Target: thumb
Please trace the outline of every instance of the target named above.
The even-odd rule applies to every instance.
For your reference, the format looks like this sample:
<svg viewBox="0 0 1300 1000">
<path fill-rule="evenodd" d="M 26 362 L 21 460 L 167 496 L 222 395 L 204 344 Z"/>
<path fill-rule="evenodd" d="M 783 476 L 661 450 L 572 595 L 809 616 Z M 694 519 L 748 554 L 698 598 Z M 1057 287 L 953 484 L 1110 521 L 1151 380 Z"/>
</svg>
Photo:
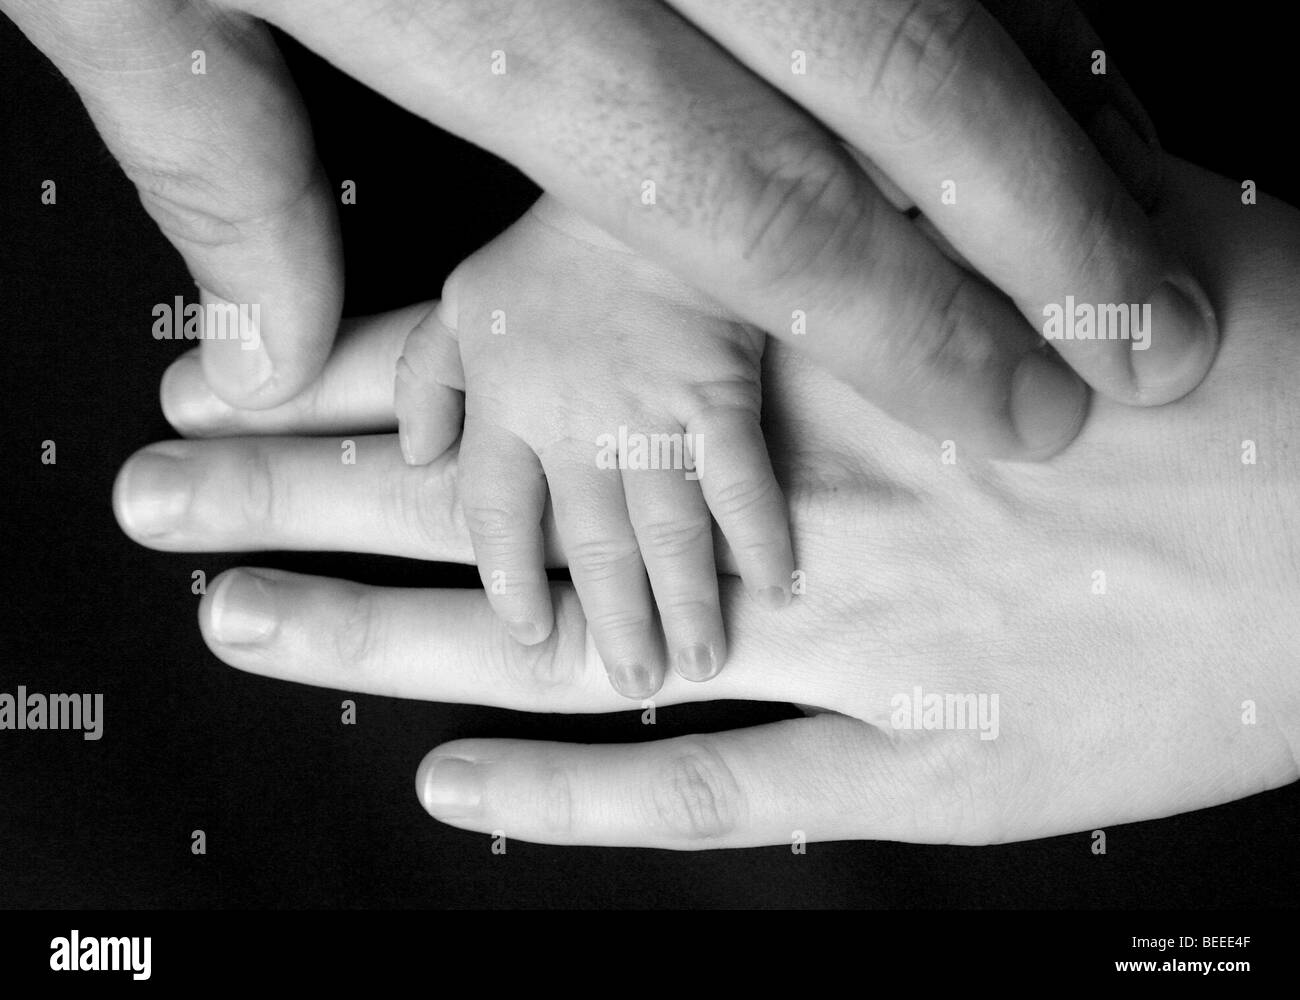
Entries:
<svg viewBox="0 0 1300 1000">
<path fill-rule="evenodd" d="M 342 310 L 342 247 L 328 183 L 315 157 L 310 129 L 301 102 L 267 28 L 258 21 L 206 5 L 120 0 L 47 4 L 39 0 L 0 0 L 1 7 L 74 85 L 107 145 L 137 188 L 145 208 L 183 258 L 197 283 L 204 316 L 202 354 L 204 373 L 216 393 L 230 404 L 259 409 L 285 402 L 315 378 L 328 355 Z"/>
</svg>

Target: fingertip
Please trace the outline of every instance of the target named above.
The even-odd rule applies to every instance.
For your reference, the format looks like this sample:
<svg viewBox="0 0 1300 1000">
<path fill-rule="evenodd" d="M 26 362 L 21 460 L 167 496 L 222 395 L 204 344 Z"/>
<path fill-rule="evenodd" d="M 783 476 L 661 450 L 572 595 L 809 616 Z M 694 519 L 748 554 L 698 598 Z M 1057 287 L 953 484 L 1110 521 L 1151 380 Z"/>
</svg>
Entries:
<svg viewBox="0 0 1300 1000">
<path fill-rule="evenodd" d="M 160 442 L 139 451 L 126 461 L 116 477 L 112 492 L 112 507 L 119 526 L 131 538 L 141 544 L 155 546 L 166 542 L 171 533 L 184 523 L 189 511 L 194 489 L 190 471 L 185 464 L 185 444 L 176 442 Z"/>
<path fill-rule="evenodd" d="M 674 665 L 675 672 L 685 680 L 697 683 L 708 681 L 720 673 L 723 665 L 723 656 L 714 644 L 696 644 L 680 650 L 675 658 Z"/>
<path fill-rule="evenodd" d="M 438 456 L 437 443 L 430 432 L 430 417 L 423 403 L 423 392 L 418 379 L 406 358 L 401 356 L 395 366 L 393 393 L 395 415 L 398 423 L 398 434 L 400 450 L 405 463 L 410 466 L 421 466 L 429 464 Z"/>
<path fill-rule="evenodd" d="M 281 589 L 276 586 L 277 580 L 271 573 L 241 568 L 225 571 L 215 580 L 200 605 L 200 630 L 212 649 L 235 647 L 260 647 L 270 642 L 279 630 L 278 595 Z"/>
<path fill-rule="evenodd" d="M 548 620 L 543 622 L 531 619 L 516 620 L 507 622 L 507 628 L 512 638 L 517 642 L 526 646 L 536 645 L 548 639 L 553 629 L 553 619 L 548 615 Z"/>
<path fill-rule="evenodd" d="M 288 402 L 320 376 L 328 359 L 338 324 L 338 303 L 332 304 L 333 294 L 313 299 L 310 306 L 290 300 L 278 304 L 278 314 L 272 312 L 272 306 L 256 302 L 233 302 L 200 286 L 199 338 L 203 374 L 211 390 L 222 402 L 242 410 L 266 410 Z"/>
<path fill-rule="evenodd" d="M 429 807 L 430 796 L 426 794 L 432 769 L 440 750 L 435 749 L 428 752 L 421 760 L 417 766 L 414 776 L 415 794 L 422 807 L 428 812 L 432 813 Z"/>
<path fill-rule="evenodd" d="M 170 365 L 164 373 L 160 386 L 160 403 L 165 419 L 179 433 L 186 436 L 196 436 L 221 429 L 231 414 L 232 408 L 213 392 L 205 378 L 200 353 L 197 349 L 184 354 Z"/>
<path fill-rule="evenodd" d="M 235 303 L 200 286 L 200 302 L 197 314 L 186 321 L 197 324 L 204 377 L 212 391 L 227 404 L 246 409 L 259 409 L 276 405 L 296 392 L 297 387 L 284 384 L 281 376 L 276 373 L 264 340 L 261 303 Z"/>
<path fill-rule="evenodd" d="M 608 675 L 611 683 L 617 692 L 627 698 L 635 700 L 644 700 L 658 693 L 664 683 L 664 672 L 662 667 L 641 663 L 623 663 L 610 667 Z"/>
<path fill-rule="evenodd" d="M 1028 352 L 1013 373 L 1010 391 L 1009 416 L 1023 451 L 1007 458 L 1022 461 L 1040 461 L 1055 455 L 1076 439 L 1087 415 L 1090 394 L 1087 384 L 1052 351 L 1045 348 Z"/>
<path fill-rule="evenodd" d="M 235 576 L 241 571 L 237 568 L 231 568 L 221 572 L 207 584 L 198 606 L 198 620 L 201 635 L 210 649 L 215 649 L 221 645 L 213 626 L 214 618 L 219 617 L 227 590 Z"/>
<path fill-rule="evenodd" d="M 398 422 L 399 445 L 406 464 L 414 466 L 428 465 L 444 454 L 461 433 L 463 418 L 463 402 L 459 392 L 443 384 L 423 381 L 404 354 L 396 363 L 393 386 L 394 411 Z"/>
<path fill-rule="evenodd" d="M 235 408 L 256 410 L 273 408 L 293 397 L 302 386 L 295 383 L 285 383 L 274 369 L 264 346 L 260 344 L 248 351 L 233 341 L 205 341 L 201 348 L 203 374 L 212 392 L 222 401 Z"/>
<path fill-rule="evenodd" d="M 457 749 L 458 743 L 450 743 L 429 752 L 418 765 L 415 778 L 416 794 L 423 808 L 435 819 L 446 820 L 472 817 L 480 811 L 485 783 L 485 765 Z"/>
</svg>

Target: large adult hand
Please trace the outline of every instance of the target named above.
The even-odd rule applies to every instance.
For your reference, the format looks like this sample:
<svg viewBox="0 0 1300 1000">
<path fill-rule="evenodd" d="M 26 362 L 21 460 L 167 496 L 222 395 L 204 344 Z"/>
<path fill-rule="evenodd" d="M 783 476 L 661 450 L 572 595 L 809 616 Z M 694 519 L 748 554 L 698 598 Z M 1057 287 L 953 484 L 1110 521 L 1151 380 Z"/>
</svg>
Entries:
<svg viewBox="0 0 1300 1000">
<path fill-rule="evenodd" d="M 957 451 L 956 463 L 784 349 L 774 351 L 767 377 L 771 448 L 782 471 L 806 593 L 780 616 L 755 610 L 732 578 L 722 586 L 732 665 L 705 688 L 669 677 L 657 703 L 740 698 L 806 703 L 835 713 L 739 731 L 623 746 L 582 746 L 509 740 L 461 740 L 436 748 L 421 766 L 416 786 L 432 815 L 462 827 L 544 842 L 698 848 L 861 837 L 975 843 L 1031 838 L 1207 807 L 1295 780 L 1300 721 L 1299 541 L 1295 518 L 1300 361 L 1293 273 L 1300 251 L 1300 215 L 1274 202 L 1243 210 L 1235 185 L 1180 166 L 1159 219 L 1172 244 L 1186 247 L 1208 280 L 1226 330 L 1218 364 L 1199 390 L 1177 405 L 1140 412 L 1099 402 L 1076 446 L 1047 465 L 988 466 Z M 200 607 L 203 634 L 216 655 L 232 665 L 269 676 L 371 693 L 553 712 L 601 712 L 623 708 L 587 641 L 581 612 L 569 586 L 557 586 L 554 635 L 536 648 L 514 644 L 479 592 L 381 589 L 266 570 L 234 570 L 219 578 Z M 404 466 L 392 435 L 358 439 L 358 464 L 342 465 L 336 438 L 255 438 L 153 445 L 130 460 L 116 485 L 117 517 L 133 537 L 160 550 L 345 549 L 467 561 L 471 548 L 457 502 L 454 455 L 423 469 Z M 181 430 L 317 432 L 380 424 L 392 402 L 388 373 L 409 315 L 366 325 L 347 341 L 314 393 L 277 412 L 240 415 L 206 393 L 191 358 L 176 363 L 164 387 L 165 410 Z M 897 729 L 898 698 L 916 691 L 998 697 L 997 733 Z"/>
<path fill-rule="evenodd" d="M 940 438 L 1005 458 L 1044 457 L 1070 442 L 1083 419 L 1087 389 L 1052 353 L 1036 350 L 1045 306 L 1067 302 L 1152 304 L 1150 349 L 1132 352 L 1128 340 L 1065 340 L 1055 345 L 1086 381 L 1115 400 L 1146 405 L 1176 399 L 1201 381 L 1216 348 L 1216 324 L 1195 281 L 1158 247 L 1142 211 L 1001 26 L 1011 32 L 1135 190 L 1150 194 L 1157 162 L 1148 122 L 1120 81 L 1093 73 L 1100 43 L 1066 0 L 610 0 L 347 1 L 245 0 L 211 4 L 148 0 L 0 0 L 3 7 L 77 86 L 107 141 L 210 298 L 262 304 L 261 352 L 229 340 L 204 344 L 204 367 L 219 395 L 250 407 L 280 403 L 308 382 L 323 360 L 338 311 L 338 250 L 333 215 L 296 96 L 257 14 L 402 105 L 502 156 L 616 236 L 701 287 L 744 318 L 799 347 L 895 416 Z M 925 228 L 895 210 L 906 201 L 924 212 Z M 206 50 L 207 75 L 191 74 L 191 52 Z M 994 288 L 954 261 L 966 259 Z"/>
</svg>

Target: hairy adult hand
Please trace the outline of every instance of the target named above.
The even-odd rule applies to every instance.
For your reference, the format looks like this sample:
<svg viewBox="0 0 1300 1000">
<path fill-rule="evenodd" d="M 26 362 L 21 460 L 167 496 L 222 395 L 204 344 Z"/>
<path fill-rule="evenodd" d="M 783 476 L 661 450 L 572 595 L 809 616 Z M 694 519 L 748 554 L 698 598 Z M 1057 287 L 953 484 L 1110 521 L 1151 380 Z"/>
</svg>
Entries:
<svg viewBox="0 0 1300 1000">
<path fill-rule="evenodd" d="M 1066 0 L 552 0 L 445 0 L 223 0 L 213 3 L 160 0 L 0 0 L 2 8 L 71 80 L 156 221 L 184 256 L 207 301 L 259 305 L 257 351 L 236 340 L 205 340 L 203 358 L 208 381 L 222 398 L 247 407 L 277 406 L 309 383 L 325 360 L 340 308 L 340 253 L 331 194 L 313 157 L 308 122 L 262 18 L 406 108 L 503 156 L 593 222 L 825 366 L 894 416 L 941 439 L 1002 458 L 1042 458 L 1069 444 L 1083 421 L 1088 383 L 1115 400 L 1144 406 L 1177 399 L 1201 381 L 1214 355 L 1218 330 L 1201 291 L 1177 257 L 1162 252 L 1136 199 L 1150 200 L 1160 163 L 1149 123 L 1077 9 Z M 1146 351 L 1118 339 L 1060 340 L 1057 354 L 1038 350 L 1045 309 L 1068 299 L 1091 304 L 1148 303 L 1154 318 Z M 897 209 L 911 206 L 923 213 L 920 226 Z"/>
</svg>

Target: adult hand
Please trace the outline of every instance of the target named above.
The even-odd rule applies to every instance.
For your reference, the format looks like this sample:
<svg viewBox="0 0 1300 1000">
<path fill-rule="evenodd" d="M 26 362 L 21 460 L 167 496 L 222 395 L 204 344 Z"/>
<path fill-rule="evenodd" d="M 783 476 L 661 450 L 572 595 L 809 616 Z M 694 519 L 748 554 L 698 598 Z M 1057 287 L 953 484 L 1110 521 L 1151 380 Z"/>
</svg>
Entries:
<svg viewBox="0 0 1300 1000">
<path fill-rule="evenodd" d="M 731 647 L 730 668 L 705 687 L 669 677 L 656 704 L 723 698 L 793 701 L 828 710 L 824 715 L 749 729 L 624 746 L 583 746 L 510 740 L 461 740 L 436 748 L 420 767 L 416 787 L 432 815 L 460 827 L 544 842 L 694 848 L 853 838 L 979 843 L 1033 838 L 1207 807 L 1295 780 L 1300 720 L 1299 632 L 1300 550 L 1296 518 L 1299 345 L 1294 324 L 1300 215 L 1273 201 L 1243 210 L 1236 185 L 1180 165 L 1157 218 L 1170 244 L 1185 247 L 1210 286 L 1226 331 L 1218 364 L 1198 391 L 1174 406 L 1142 411 L 1099 401 L 1076 447 L 1047 464 L 990 466 L 960 452 L 946 465 L 943 451 L 889 419 L 787 350 L 774 349 L 766 378 L 771 448 L 785 487 L 806 592 L 779 616 L 755 609 L 732 578 L 720 588 Z M 224 662 L 272 677 L 379 694 L 552 712 L 603 712 L 622 708 L 587 640 L 582 614 L 569 586 L 555 586 L 555 632 L 536 648 L 514 644 L 479 592 L 380 589 L 268 570 L 224 573 L 200 605 L 204 638 Z M 117 517 L 134 539 L 163 550 L 344 549 L 464 562 L 471 552 L 457 501 L 455 455 L 423 468 L 403 464 L 394 435 L 358 439 L 357 465 L 340 464 L 337 439 L 268 437 L 154 444 L 127 462 L 115 490 Z M 236 413 L 205 390 L 191 357 L 177 362 L 164 385 L 164 410 L 182 431 L 319 433 L 380 424 L 392 405 L 390 372 L 408 316 L 361 325 L 311 393 L 281 411 Z M 927 721 L 899 708 L 920 693 L 998 698 L 995 728 L 897 729 L 896 723 Z"/>
<path fill-rule="evenodd" d="M 1071 367 L 1112 399 L 1142 405 L 1168 402 L 1195 387 L 1211 364 L 1218 333 L 1203 295 L 1181 263 L 1161 252 L 1139 207 L 1034 69 L 1048 79 L 1135 190 L 1149 196 L 1158 170 L 1150 125 L 1121 81 L 1099 69 L 1099 43 L 1073 5 L 1063 0 L 758 0 L 497 1 L 351 0 L 341 3 L 265 0 L 180 4 L 165 0 L 0 0 L 0 5 L 72 81 L 154 217 L 185 257 L 206 298 L 261 305 L 260 351 L 231 340 L 204 343 L 204 370 L 219 396 L 249 407 L 279 404 L 307 384 L 323 362 L 339 310 L 339 253 L 334 218 L 301 107 L 259 16 L 276 24 L 354 76 L 428 119 L 501 155 L 620 239 L 701 287 L 750 322 L 792 343 L 901 420 L 964 448 L 1022 460 L 1050 455 L 1074 438 L 1086 408 L 1086 387 L 1050 353 L 1037 350 L 1046 305 L 1151 303 L 1150 349 L 1132 352 L 1127 340 L 1065 340 L 1055 344 Z M 908 202 L 925 213 L 922 227 L 895 210 Z M 205 51 L 206 75 L 192 74 L 192 52 Z M 999 23 L 1026 46 L 1032 65 Z M 958 265 L 964 259 L 992 285 Z"/>
</svg>

